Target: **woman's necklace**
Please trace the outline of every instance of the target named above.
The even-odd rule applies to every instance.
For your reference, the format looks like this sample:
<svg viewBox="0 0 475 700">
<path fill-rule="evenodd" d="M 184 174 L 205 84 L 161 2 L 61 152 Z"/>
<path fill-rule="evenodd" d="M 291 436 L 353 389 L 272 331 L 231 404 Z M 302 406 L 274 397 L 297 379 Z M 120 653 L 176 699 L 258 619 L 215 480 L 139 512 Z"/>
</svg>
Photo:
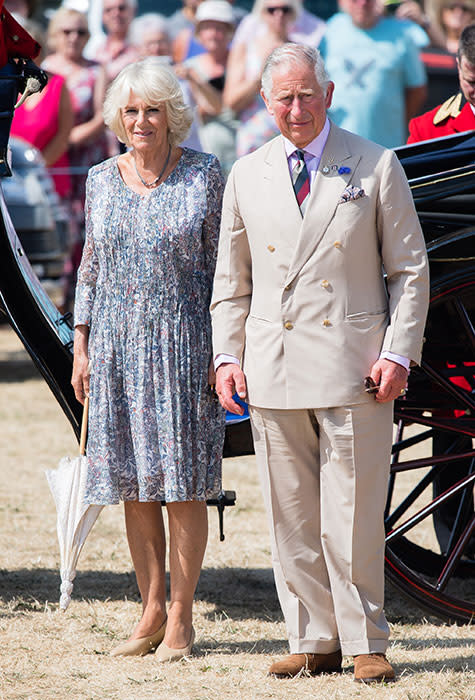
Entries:
<svg viewBox="0 0 475 700">
<path fill-rule="evenodd" d="M 157 185 L 165 171 L 168 165 L 170 157 L 171 151 L 171 145 L 169 145 L 168 153 L 163 167 L 159 175 L 152 181 L 148 183 L 143 179 L 139 172 L 137 168 L 136 162 L 134 157 L 132 156 L 136 173 L 139 179 L 144 186 L 149 189 Z"/>
</svg>

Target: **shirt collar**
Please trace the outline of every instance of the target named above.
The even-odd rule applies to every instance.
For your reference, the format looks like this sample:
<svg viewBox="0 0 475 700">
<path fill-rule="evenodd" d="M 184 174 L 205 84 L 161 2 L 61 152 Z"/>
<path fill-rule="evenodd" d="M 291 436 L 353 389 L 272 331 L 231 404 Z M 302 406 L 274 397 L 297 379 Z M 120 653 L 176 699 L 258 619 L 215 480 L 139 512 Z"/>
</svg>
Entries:
<svg viewBox="0 0 475 700">
<path fill-rule="evenodd" d="M 330 122 L 327 116 L 323 128 L 316 138 L 309 143 L 303 150 L 312 156 L 320 159 L 328 137 L 330 129 Z M 298 150 L 297 148 L 290 140 L 283 136 L 284 144 L 287 157 L 288 158 Z"/>
</svg>

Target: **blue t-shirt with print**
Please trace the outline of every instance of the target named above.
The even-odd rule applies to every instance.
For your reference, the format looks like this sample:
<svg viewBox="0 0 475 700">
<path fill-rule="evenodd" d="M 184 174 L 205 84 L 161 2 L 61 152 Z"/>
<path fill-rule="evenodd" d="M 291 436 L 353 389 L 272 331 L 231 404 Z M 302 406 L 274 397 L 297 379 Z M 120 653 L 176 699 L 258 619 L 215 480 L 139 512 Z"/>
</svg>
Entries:
<svg viewBox="0 0 475 700">
<path fill-rule="evenodd" d="M 327 113 L 337 125 L 389 148 L 396 147 L 406 142 L 405 88 L 426 84 L 425 70 L 416 47 L 401 20 L 390 18 L 381 18 L 371 29 L 361 29 L 355 26 L 347 13 L 338 13 L 328 22 L 326 32 L 319 47 L 331 80 L 336 84 L 331 107 Z"/>
</svg>

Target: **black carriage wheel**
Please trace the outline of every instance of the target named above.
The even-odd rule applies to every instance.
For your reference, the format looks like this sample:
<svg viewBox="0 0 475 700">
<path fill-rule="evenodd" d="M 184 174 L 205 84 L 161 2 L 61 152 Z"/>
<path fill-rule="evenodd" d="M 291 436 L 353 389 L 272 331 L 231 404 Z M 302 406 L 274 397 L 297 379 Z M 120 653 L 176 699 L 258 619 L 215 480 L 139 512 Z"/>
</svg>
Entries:
<svg viewBox="0 0 475 700">
<path fill-rule="evenodd" d="M 407 394 L 395 405 L 396 437 L 394 442 L 385 517 L 386 533 L 386 577 L 399 589 L 422 607 L 448 621 L 469 622 L 475 615 L 475 517 L 473 496 L 475 487 L 475 450 L 472 442 L 475 432 L 475 269 L 433 281 L 422 364 L 411 372 Z"/>
</svg>

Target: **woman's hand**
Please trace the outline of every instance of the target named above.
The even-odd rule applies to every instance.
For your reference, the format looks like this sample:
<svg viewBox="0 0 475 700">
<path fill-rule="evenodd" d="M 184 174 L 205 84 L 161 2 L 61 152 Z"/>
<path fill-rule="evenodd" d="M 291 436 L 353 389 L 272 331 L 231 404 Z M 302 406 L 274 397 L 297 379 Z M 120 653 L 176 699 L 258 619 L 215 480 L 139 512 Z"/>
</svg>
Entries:
<svg viewBox="0 0 475 700">
<path fill-rule="evenodd" d="M 73 370 L 71 382 L 74 389 L 76 399 L 83 405 L 85 397 L 89 395 L 89 367 L 88 344 L 89 328 L 85 325 L 80 325 L 75 328 L 74 345 L 74 351 Z"/>
</svg>

